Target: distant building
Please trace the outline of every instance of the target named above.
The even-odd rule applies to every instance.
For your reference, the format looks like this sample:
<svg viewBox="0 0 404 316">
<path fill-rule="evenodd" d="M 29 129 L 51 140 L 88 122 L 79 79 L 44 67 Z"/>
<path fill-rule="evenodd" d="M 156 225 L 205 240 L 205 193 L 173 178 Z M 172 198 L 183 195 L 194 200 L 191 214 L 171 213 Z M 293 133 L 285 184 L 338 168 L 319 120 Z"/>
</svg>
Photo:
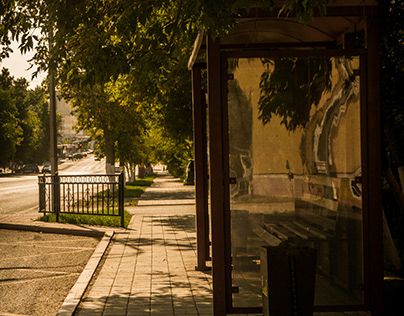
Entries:
<svg viewBox="0 0 404 316">
<path fill-rule="evenodd" d="M 57 103 L 57 111 L 61 116 L 61 124 L 60 129 L 59 129 L 62 136 L 61 142 L 67 142 L 71 141 L 75 138 L 77 134 L 82 134 L 82 132 L 78 133 L 75 129 L 75 127 L 77 123 L 77 119 L 72 113 L 72 108 L 70 104 L 64 99 L 62 98 L 58 98 Z"/>
</svg>

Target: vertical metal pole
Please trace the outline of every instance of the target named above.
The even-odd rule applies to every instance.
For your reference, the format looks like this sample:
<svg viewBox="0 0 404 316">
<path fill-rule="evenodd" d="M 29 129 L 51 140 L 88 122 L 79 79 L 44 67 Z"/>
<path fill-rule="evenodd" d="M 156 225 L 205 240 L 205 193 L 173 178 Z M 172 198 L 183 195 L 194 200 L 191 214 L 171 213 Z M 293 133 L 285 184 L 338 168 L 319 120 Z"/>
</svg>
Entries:
<svg viewBox="0 0 404 316">
<path fill-rule="evenodd" d="M 206 140 L 207 136 L 206 131 L 206 105 L 204 101 L 203 90 L 202 91 L 201 65 L 195 64 L 192 69 L 192 82 L 193 104 L 194 141 L 195 175 L 196 216 L 197 240 L 197 263 L 196 270 L 203 271 L 210 270 L 205 264 L 209 257 L 209 227 L 208 204 L 207 179 L 207 163 L 206 159 L 207 153 Z"/>
<path fill-rule="evenodd" d="M 58 169 L 57 144 L 57 134 L 56 111 L 56 103 L 55 80 L 55 65 L 54 61 L 52 57 L 53 43 L 53 27 L 51 24 L 49 27 L 49 71 L 48 76 L 50 104 L 50 150 L 51 172 L 52 177 L 53 181 L 52 189 L 52 199 L 53 211 L 57 213 L 57 221 L 58 219 L 58 215 L 59 207 L 58 203 L 60 199 L 58 197 L 60 194 L 59 190 L 60 190 L 57 179 Z"/>
<path fill-rule="evenodd" d="M 51 59 L 49 62 L 49 72 L 48 76 L 49 84 L 50 108 L 50 149 L 51 171 L 52 175 L 54 175 L 58 172 L 57 155 L 57 134 L 56 111 L 56 103 L 55 80 L 55 64 Z M 52 51 L 53 31 L 51 27 L 49 38 L 49 50 Z"/>
<path fill-rule="evenodd" d="M 122 171 L 119 176 L 119 197 L 118 201 L 119 205 L 119 212 L 121 219 L 121 227 L 124 227 L 124 191 L 125 185 L 124 172 Z"/>
<path fill-rule="evenodd" d="M 46 214 L 46 199 L 45 192 L 46 194 L 45 187 L 45 180 L 46 182 L 45 176 L 40 176 L 38 177 L 39 195 L 39 212 L 44 212 L 44 217 Z"/>
<path fill-rule="evenodd" d="M 53 186 L 54 186 L 53 190 L 54 206 L 54 211 L 56 214 L 56 222 L 59 222 L 60 204 L 60 178 L 58 174 L 56 173 L 53 177 L 53 182 L 54 180 Z"/>
<path fill-rule="evenodd" d="M 207 36 L 208 98 L 209 124 L 210 172 L 211 216 L 212 238 L 212 270 L 213 292 L 213 308 L 215 316 L 222 316 L 226 315 L 228 305 L 231 306 L 231 293 L 227 291 L 227 286 L 225 250 L 228 245 L 226 245 L 225 232 L 226 228 L 224 206 L 225 206 L 224 173 L 224 163 L 223 159 L 227 159 L 223 156 L 223 116 L 221 100 L 221 69 L 220 48 L 219 41 L 211 38 Z"/>
<path fill-rule="evenodd" d="M 366 101 L 367 105 L 365 109 L 366 123 L 365 136 L 367 146 L 363 149 L 365 158 L 363 162 L 364 166 L 363 181 L 366 186 L 364 192 L 363 201 L 367 211 L 367 227 L 369 254 L 368 252 L 367 271 L 369 276 L 370 286 L 370 293 L 369 301 L 371 305 L 372 315 L 383 315 L 383 278 L 384 274 L 383 257 L 383 213 L 381 191 L 382 176 L 381 163 L 381 122 L 380 89 L 380 29 L 381 23 L 376 11 L 374 11 L 374 16 L 368 17 L 367 24 L 367 47 L 368 51 L 366 63 L 360 65 L 366 67 L 366 91 L 367 97 Z"/>
</svg>

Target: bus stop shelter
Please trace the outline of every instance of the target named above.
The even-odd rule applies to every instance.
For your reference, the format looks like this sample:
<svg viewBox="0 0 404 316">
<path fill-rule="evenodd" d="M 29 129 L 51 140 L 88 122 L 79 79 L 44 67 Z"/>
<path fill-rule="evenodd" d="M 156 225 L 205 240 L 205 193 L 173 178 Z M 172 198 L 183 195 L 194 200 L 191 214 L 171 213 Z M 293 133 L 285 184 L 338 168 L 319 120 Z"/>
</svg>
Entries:
<svg viewBox="0 0 404 316">
<path fill-rule="evenodd" d="M 316 15 L 306 24 L 293 17 L 278 16 L 277 9 L 273 12 L 257 9 L 240 10 L 233 30 L 223 38 L 211 38 L 201 32 L 196 40 L 188 67 L 192 72 L 193 94 L 198 260 L 197 269 L 207 269 L 206 261 L 212 260 L 214 315 L 263 312 L 263 301 L 262 268 L 265 263 L 270 271 L 283 271 L 291 268 L 262 261 L 261 252 L 264 246 L 270 249 L 306 248 L 315 250 L 314 312 L 321 314 L 350 312 L 360 314 L 382 315 L 383 263 L 382 238 L 380 102 L 379 91 L 379 21 L 376 1 L 367 0 L 329 1 L 325 15 Z"/>
</svg>

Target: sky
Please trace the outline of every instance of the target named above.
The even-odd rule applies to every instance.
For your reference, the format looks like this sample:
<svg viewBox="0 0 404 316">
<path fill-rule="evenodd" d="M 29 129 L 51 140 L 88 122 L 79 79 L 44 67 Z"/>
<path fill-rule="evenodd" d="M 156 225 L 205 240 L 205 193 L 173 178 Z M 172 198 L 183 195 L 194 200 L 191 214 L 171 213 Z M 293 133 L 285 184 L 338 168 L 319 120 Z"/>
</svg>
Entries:
<svg viewBox="0 0 404 316">
<path fill-rule="evenodd" d="M 0 64 L 0 68 L 8 68 L 12 76 L 16 79 L 22 77 L 26 78 L 29 83 L 30 88 L 34 88 L 39 85 L 40 85 L 43 80 L 46 76 L 46 73 L 40 72 L 36 78 L 31 79 L 33 73 L 35 69 L 34 67 L 28 71 L 30 65 L 27 60 L 29 60 L 34 54 L 33 50 L 23 55 L 19 51 L 17 42 L 13 42 L 11 46 L 13 53 L 11 53 L 9 58 L 3 60 Z"/>
</svg>

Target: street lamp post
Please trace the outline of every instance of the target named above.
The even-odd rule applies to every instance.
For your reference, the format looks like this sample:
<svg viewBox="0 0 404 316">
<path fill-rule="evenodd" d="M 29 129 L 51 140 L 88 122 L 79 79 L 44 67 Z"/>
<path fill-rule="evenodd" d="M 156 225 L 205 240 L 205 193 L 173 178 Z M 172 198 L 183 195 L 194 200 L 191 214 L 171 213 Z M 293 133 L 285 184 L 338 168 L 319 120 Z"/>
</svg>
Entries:
<svg viewBox="0 0 404 316">
<path fill-rule="evenodd" d="M 56 110 L 56 104 L 55 81 L 55 64 L 52 58 L 53 38 L 53 27 L 54 26 L 50 25 L 49 34 L 49 69 L 48 76 L 49 86 L 50 108 L 50 150 L 51 172 L 53 185 L 52 188 L 52 198 L 53 210 L 56 214 L 56 220 L 59 221 L 59 196 L 58 173 L 58 166 L 57 143 L 57 133 Z"/>
</svg>

